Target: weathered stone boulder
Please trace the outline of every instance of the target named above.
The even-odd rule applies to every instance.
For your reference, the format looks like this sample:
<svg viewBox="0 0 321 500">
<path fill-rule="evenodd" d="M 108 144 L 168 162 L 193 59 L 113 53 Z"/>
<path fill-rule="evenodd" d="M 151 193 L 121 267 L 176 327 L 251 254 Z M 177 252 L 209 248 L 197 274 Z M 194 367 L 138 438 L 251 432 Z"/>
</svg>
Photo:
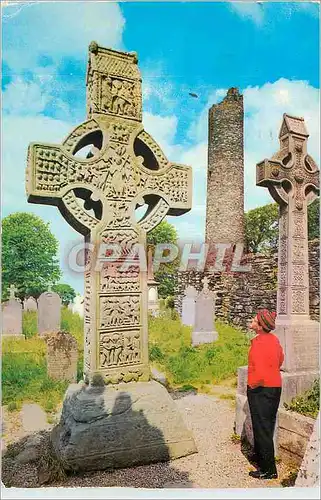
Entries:
<svg viewBox="0 0 321 500">
<path fill-rule="evenodd" d="M 65 398 L 60 422 L 53 431 L 52 436 L 53 447 L 65 470 L 81 471 L 133 466 L 178 458 L 197 452 L 191 432 L 187 429 L 175 404 L 165 388 L 155 381 L 148 382 L 121 384 L 109 386 L 97 385 L 73 384 L 68 388 Z"/>
</svg>

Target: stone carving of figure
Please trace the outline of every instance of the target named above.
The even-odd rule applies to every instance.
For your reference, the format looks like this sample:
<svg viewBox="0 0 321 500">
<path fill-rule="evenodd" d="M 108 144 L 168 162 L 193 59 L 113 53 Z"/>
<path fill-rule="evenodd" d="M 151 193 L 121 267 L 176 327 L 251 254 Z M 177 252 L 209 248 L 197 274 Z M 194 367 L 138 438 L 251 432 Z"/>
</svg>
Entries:
<svg viewBox="0 0 321 500">
<path fill-rule="evenodd" d="M 102 79 L 101 99 L 101 106 L 102 108 L 107 110 L 111 110 L 113 97 L 111 89 L 111 81 L 110 77 L 106 77 Z"/>
</svg>

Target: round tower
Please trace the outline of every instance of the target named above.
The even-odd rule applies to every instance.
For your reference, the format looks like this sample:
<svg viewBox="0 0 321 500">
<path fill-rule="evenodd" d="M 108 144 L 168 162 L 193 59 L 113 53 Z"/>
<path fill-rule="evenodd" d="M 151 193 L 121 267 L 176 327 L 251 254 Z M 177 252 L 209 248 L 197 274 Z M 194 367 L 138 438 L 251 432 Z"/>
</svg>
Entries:
<svg viewBox="0 0 321 500">
<path fill-rule="evenodd" d="M 206 227 L 205 239 L 207 243 L 244 243 L 244 165 L 243 142 L 243 124 L 244 118 L 243 97 L 236 88 L 230 88 L 222 102 L 213 105 L 209 110 L 208 161 L 207 186 Z"/>
</svg>

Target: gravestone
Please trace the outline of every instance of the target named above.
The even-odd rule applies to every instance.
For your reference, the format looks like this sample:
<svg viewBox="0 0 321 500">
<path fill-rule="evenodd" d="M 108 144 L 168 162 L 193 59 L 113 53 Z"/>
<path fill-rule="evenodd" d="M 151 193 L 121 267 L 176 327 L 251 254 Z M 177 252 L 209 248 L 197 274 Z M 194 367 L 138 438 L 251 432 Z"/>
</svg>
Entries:
<svg viewBox="0 0 321 500">
<path fill-rule="evenodd" d="M 185 289 L 184 296 L 182 302 L 182 324 L 189 326 L 194 326 L 195 320 L 195 316 L 196 300 L 198 293 L 196 289 L 190 285 Z"/>
<path fill-rule="evenodd" d="M 167 214 L 180 215 L 191 209 L 192 173 L 190 167 L 170 163 L 152 137 L 143 129 L 141 83 L 136 54 L 120 52 L 103 48 L 92 42 L 89 48 L 89 58 L 87 74 L 87 107 L 88 119 L 73 130 L 61 145 L 35 143 L 29 146 L 26 187 L 29 202 L 59 205 L 59 210 L 71 226 L 83 235 L 91 248 L 86 250 L 84 313 L 85 344 L 84 361 L 84 386 L 70 386 L 64 399 L 63 416 L 53 435 L 54 448 L 67 469 L 98 469 L 133 465 L 183 456 L 196 451 L 194 440 L 184 424 L 174 403 L 164 387 L 151 380 L 148 356 L 148 315 L 147 272 L 141 272 L 136 258 L 138 249 L 146 246 L 146 233 L 156 227 Z M 134 210 L 145 203 L 150 207 L 138 222 Z M 91 148 L 85 159 L 74 155 L 88 147 Z M 118 249 L 118 257 L 110 256 L 110 247 Z"/>
<path fill-rule="evenodd" d="M 158 315 L 159 311 L 158 288 L 159 283 L 155 280 L 153 268 L 153 262 L 152 249 L 151 246 L 148 250 L 147 259 L 147 276 L 148 298 L 148 309 L 152 315 Z"/>
<path fill-rule="evenodd" d="M 27 311 L 37 311 L 38 309 L 36 299 L 35 301 L 34 297 L 28 297 L 28 299 L 24 301 L 24 310 Z"/>
<path fill-rule="evenodd" d="M 52 291 L 48 291 L 41 294 L 38 300 L 38 334 L 41 335 L 48 333 L 58 332 L 60 330 L 61 316 L 61 300 L 60 296 L 56 293 Z"/>
<path fill-rule="evenodd" d="M 20 302 L 15 297 L 15 292 L 17 291 L 16 286 L 12 285 L 8 288 L 9 292 L 9 300 L 2 305 L 2 335 L 7 336 L 24 337 L 22 334 L 22 307 Z"/>
<path fill-rule="evenodd" d="M 49 334 L 46 337 L 47 351 L 47 373 L 49 377 L 58 380 L 65 380 L 71 382 L 77 382 L 77 369 L 78 353 L 77 340 L 67 332 L 59 331 L 58 332 Z"/>
<path fill-rule="evenodd" d="M 209 290 L 208 285 L 208 279 L 206 276 L 203 280 L 203 288 L 196 298 L 195 309 L 195 322 L 192 334 L 192 345 L 195 346 L 200 344 L 211 343 L 216 341 L 218 337 L 214 322 L 215 320 L 215 303 L 216 293 Z"/>
<path fill-rule="evenodd" d="M 281 405 L 310 388 L 314 380 L 319 377 L 319 323 L 310 319 L 309 312 L 309 280 L 307 207 L 316 197 L 319 191 L 319 171 L 315 162 L 307 152 L 308 135 L 303 118 L 294 117 L 284 114 L 279 136 L 281 150 L 270 159 L 257 164 L 257 185 L 267 187 L 271 195 L 279 205 L 279 231 L 277 297 L 277 312 L 275 333 L 279 339 L 284 351 L 285 359 L 283 364 Z M 247 366 L 238 369 L 238 385 L 236 403 L 236 428 L 241 428 L 247 406 L 246 390 Z"/>
<path fill-rule="evenodd" d="M 295 487 L 320 487 L 320 411 L 315 423 L 314 428 L 307 446 L 301 466 L 295 483 Z"/>
</svg>

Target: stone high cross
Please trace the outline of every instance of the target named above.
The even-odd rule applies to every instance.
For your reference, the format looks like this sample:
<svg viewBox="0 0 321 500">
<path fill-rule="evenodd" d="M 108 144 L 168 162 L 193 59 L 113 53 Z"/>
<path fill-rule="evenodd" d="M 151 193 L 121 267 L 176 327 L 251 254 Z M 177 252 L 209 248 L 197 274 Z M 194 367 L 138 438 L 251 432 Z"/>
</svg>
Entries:
<svg viewBox="0 0 321 500">
<path fill-rule="evenodd" d="M 181 215 L 191 209 L 192 172 L 190 167 L 170 163 L 156 142 L 144 129 L 142 123 L 142 106 L 141 81 L 136 53 L 125 53 L 103 48 L 92 42 L 89 47 L 89 59 L 87 71 L 87 120 L 74 129 L 61 145 L 33 143 L 29 146 L 26 188 L 29 202 L 56 205 L 69 224 L 85 236 L 86 241 L 94 245 L 95 250 L 86 256 L 88 265 L 96 259 L 101 244 L 116 243 L 121 245 L 123 259 L 130 254 L 136 243 L 146 245 L 146 233 L 158 225 L 166 215 Z M 117 275 L 111 276 L 106 266 L 95 272 L 95 265 L 89 265 L 85 273 L 85 298 L 84 302 L 85 340 L 84 373 L 90 378 L 95 371 L 101 373 L 107 382 L 117 383 L 122 381 L 149 380 L 147 316 L 147 273 L 141 273 L 137 264 L 126 270 L 119 268 Z M 140 222 L 135 220 L 135 209 L 144 203 L 149 207 Z M 88 155 L 81 159 L 80 152 L 86 150 Z"/>
<path fill-rule="evenodd" d="M 317 326 L 316 322 L 310 321 L 309 308 L 308 238 L 307 207 L 317 196 L 319 192 L 319 171 L 315 162 L 307 152 L 307 145 L 308 135 L 303 118 L 294 117 L 284 114 L 279 136 L 280 144 L 280 150 L 269 159 L 257 164 L 257 185 L 267 187 L 271 195 L 279 205 L 279 239 L 278 262 L 277 317 L 277 330 L 284 332 L 280 336 L 286 352 L 286 360 L 285 365 L 289 370 L 301 368 L 312 368 L 316 340 L 314 331 Z M 300 355 L 299 350 L 306 350 L 306 355 L 298 359 Z M 311 344 L 310 360 L 308 350 L 310 341 Z"/>
</svg>

